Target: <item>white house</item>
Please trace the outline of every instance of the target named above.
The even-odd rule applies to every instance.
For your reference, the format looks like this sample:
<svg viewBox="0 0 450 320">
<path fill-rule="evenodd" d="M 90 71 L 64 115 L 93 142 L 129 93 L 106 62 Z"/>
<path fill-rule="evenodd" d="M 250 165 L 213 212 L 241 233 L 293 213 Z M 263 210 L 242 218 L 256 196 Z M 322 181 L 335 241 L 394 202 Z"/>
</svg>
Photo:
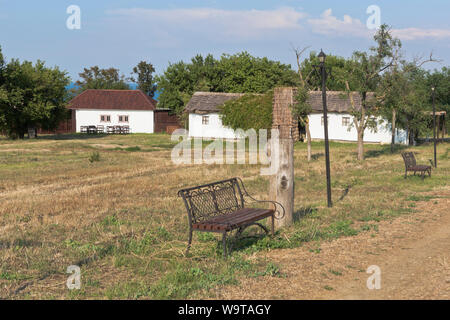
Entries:
<svg viewBox="0 0 450 320">
<path fill-rule="evenodd" d="M 77 132 L 81 132 L 81 126 L 109 126 L 122 125 L 120 126 L 128 125 L 132 133 L 154 133 L 154 114 L 156 107 L 156 101 L 139 90 L 99 90 L 89 89 L 84 91 L 69 102 L 68 108 L 72 109 L 72 122 Z"/>
<path fill-rule="evenodd" d="M 237 93 L 222 93 L 196 92 L 186 106 L 185 110 L 189 115 L 189 136 L 197 138 L 213 138 L 234 139 L 238 138 L 232 129 L 223 125 L 220 116 L 220 108 L 226 101 L 239 98 L 244 94 Z M 349 112 L 352 106 L 349 99 L 341 92 L 337 92 L 329 91 L 327 96 L 329 139 L 339 141 L 357 141 L 357 133 L 355 127 L 352 126 L 353 118 Z M 309 103 L 312 109 L 312 113 L 308 116 L 310 125 L 311 138 L 319 140 L 324 138 L 322 103 L 322 96 L 321 92 L 311 91 L 309 95 Z M 390 143 L 392 138 L 391 135 L 390 123 L 378 117 L 377 122 L 378 124 L 375 130 L 365 129 L 364 141 L 374 143 Z M 396 142 L 407 144 L 407 133 L 403 130 L 396 130 Z M 354 102 L 357 109 L 361 103 L 358 95 L 354 93 Z"/>
<path fill-rule="evenodd" d="M 185 110 L 189 115 L 189 136 L 197 138 L 214 138 L 233 139 L 237 138 L 233 129 L 230 128 L 223 125 L 220 117 L 219 108 L 222 105 L 227 101 L 241 97 L 244 94 L 236 93 L 222 93 L 200 92 L 195 92 L 193 96 L 186 106 Z"/>
<path fill-rule="evenodd" d="M 337 91 L 327 91 L 328 130 L 329 139 L 339 141 L 357 141 L 357 130 L 353 124 L 354 119 L 350 112 L 353 107 L 349 98 L 345 93 Z M 312 109 L 312 113 L 308 116 L 310 127 L 311 138 L 317 140 L 324 140 L 323 109 L 322 92 L 314 91 L 310 91 L 308 102 Z M 378 117 L 376 119 L 377 125 L 375 129 L 371 129 L 367 128 L 364 133 L 364 142 L 373 143 L 390 143 L 392 139 L 391 124 L 385 119 Z M 407 131 L 401 130 L 396 130 L 395 143 L 407 144 Z M 356 110 L 361 108 L 361 100 L 360 95 L 356 93 L 352 93 L 352 97 L 354 102 Z"/>
</svg>

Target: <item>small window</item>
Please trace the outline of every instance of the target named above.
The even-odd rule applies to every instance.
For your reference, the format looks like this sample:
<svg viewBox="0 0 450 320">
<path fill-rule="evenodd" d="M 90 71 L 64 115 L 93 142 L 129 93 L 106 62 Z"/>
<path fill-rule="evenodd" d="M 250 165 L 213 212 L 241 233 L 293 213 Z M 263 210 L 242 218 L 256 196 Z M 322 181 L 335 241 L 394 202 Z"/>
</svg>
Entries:
<svg viewBox="0 0 450 320">
<path fill-rule="evenodd" d="M 209 123 L 209 116 L 202 116 L 202 124 L 204 125 L 208 125 Z"/>
<path fill-rule="evenodd" d="M 321 124 L 323 127 L 324 123 L 324 118 L 322 115 L 321 120 Z M 329 116 L 327 116 L 327 119 L 329 123 Z"/>
<path fill-rule="evenodd" d="M 350 124 L 350 117 L 342 117 L 342 126 L 349 126 Z"/>
<path fill-rule="evenodd" d="M 118 121 L 122 123 L 128 123 L 129 121 L 129 119 L 128 115 L 119 115 L 118 117 Z"/>
<path fill-rule="evenodd" d="M 100 122 L 111 122 L 111 118 L 110 115 L 101 115 L 100 118 Z"/>
</svg>

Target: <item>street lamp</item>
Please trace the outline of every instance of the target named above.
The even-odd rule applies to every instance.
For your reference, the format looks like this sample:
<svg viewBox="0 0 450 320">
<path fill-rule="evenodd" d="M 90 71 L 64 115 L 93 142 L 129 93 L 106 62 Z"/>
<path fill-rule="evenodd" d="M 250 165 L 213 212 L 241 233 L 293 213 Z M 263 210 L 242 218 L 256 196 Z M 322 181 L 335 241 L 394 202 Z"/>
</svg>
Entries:
<svg viewBox="0 0 450 320">
<path fill-rule="evenodd" d="M 432 86 L 432 90 L 433 108 L 433 128 L 434 154 L 434 164 L 435 168 L 437 168 L 437 164 L 436 149 L 436 117 L 435 112 L 436 114 L 435 101 L 435 86 Z"/>
<path fill-rule="evenodd" d="M 328 207 L 332 207 L 331 192 L 331 187 L 330 166 L 329 151 L 328 128 L 327 103 L 326 88 L 326 81 L 328 76 L 325 64 L 326 56 L 322 49 L 318 56 L 319 61 L 319 65 L 314 65 L 314 68 L 319 70 L 321 76 L 322 82 L 322 95 L 323 107 L 324 127 L 325 149 L 326 175 L 327 185 L 327 203 Z"/>
<path fill-rule="evenodd" d="M 324 64 L 325 62 L 326 56 L 324 52 L 323 52 L 321 48 L 321 51 L 318 56 L 318 57 L 320 64 Z"/>
</svg>

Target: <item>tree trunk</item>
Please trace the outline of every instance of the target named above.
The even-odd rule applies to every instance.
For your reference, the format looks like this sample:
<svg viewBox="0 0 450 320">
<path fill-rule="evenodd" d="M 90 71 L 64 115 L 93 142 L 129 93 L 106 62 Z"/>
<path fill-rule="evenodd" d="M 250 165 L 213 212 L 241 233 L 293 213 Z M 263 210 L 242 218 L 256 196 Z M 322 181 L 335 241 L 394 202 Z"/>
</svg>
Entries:
<svg viewBox="0 0 450 320">
<path fill-rule="evenodd" d="M 275 174 L 271 176 L 270 183 L 270 199 L 277 201 L 284 207 L 285 211 L 284 217 L 275 220 L 275 228 L 278 229 L 282 227 L 292 225 L 293 221 L 294 197 L 294 167 L 293 144 L 293 140 L 280 138 L 279 141 L 274 141 L 271 143 L 279 143 L 279 165 Z M 271 150 L 275 150 L 275 147 L 271 147 Z"/>
<path fill-rule="evenodd" d="M 307 141 L 307 158 L 308 162 L 311 161 L 311 138 L 309 124 L 309 120 L 307 119 L 305 126 L 306 135 Z"/>
<path fill-rule="evenodd" d="M 364 129 L 357 129 L 358 137 L 357 146 L 357 150 L 358 154 L 357 158 L 359 161 L 363 161 L 364 159 L 364 144 L 363 140 L 364 136 Z"/>
<path fill-rule="evenodd" d="M 394 151 L 395 143 L 395 138 L 396 120 L 396 111 L 394 108 L 392 111 L 392 134 L 391 149 L 391 153 L 395 152 Z"/>
</svg>

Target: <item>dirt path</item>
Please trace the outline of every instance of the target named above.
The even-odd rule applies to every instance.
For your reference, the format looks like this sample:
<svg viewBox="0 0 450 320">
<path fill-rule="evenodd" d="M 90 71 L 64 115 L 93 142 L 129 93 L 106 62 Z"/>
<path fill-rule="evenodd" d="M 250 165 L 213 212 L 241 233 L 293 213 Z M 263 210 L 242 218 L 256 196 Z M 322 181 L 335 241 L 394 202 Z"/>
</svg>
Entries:
<svg viewBox="0 0 450 320">
<path fill-rule="evenodd" d="M 438 198 L 416 203 L 417 213 L 409 214 L 390 221 L 379 222 L 378 232 L 372 231 L 362 233 L 354 237 L 342 238 L 334 241 L 321 244 L 320 251 L 312 244 L 301 248 L 271 251 L 265 255 L 278 265 L 285 277 L 271 277 L 243 279 L 240 285 L 222 289 L 217 293 L 219 297 L 230 299 L 450 299 L 450 188 L 429 194 Z M 370 265 L 377 265 L 381 271 L 381 290 L 371 290 L 367 289 L 367 279 L 372 275 L 365 272 Z"/>
</svg>

